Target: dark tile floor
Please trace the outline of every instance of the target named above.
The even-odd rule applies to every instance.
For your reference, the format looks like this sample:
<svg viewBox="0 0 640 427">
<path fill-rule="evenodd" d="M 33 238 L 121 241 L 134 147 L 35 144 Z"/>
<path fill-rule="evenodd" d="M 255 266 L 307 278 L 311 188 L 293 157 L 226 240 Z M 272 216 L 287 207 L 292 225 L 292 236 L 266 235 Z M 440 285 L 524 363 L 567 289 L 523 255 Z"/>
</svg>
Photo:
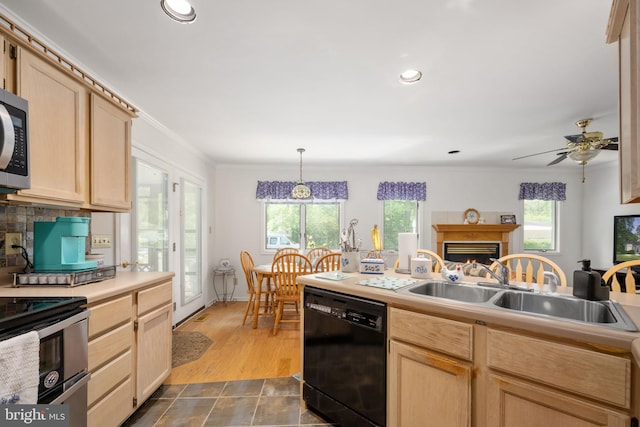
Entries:
<svg viewBox="0 0 640 427">
<path fill-rule="evenodd" d="M 170 427 L 179 426 L 207 427 L 222 426 L 242 427 L 247 426 L 331 426 L 327 422 L 312 412 L 300 409 L 300 390 L 299 381 L 294 377 L 176 385 L 162 385 L 122 426 L 166 426 Z"/>
</svg>

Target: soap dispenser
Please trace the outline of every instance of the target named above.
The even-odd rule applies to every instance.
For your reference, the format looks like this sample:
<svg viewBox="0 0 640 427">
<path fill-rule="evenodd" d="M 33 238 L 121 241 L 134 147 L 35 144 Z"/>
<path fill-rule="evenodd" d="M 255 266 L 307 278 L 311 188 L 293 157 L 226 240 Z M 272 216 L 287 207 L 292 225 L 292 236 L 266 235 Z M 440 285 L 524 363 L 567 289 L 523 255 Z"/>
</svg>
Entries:
<svg viewBox="0 0 640 427">
<path fill-rule="evenodd" d="M 604 282 L 598 272 L 593 271 L 590 267 L 590 260 L 584 259 L 578 262 L 582 262 L 582 269 L 574 271 L 573 278 L 573 295 L 579 298 L 596 301 L 609 299 L 609 287 Z"/>
</svg>

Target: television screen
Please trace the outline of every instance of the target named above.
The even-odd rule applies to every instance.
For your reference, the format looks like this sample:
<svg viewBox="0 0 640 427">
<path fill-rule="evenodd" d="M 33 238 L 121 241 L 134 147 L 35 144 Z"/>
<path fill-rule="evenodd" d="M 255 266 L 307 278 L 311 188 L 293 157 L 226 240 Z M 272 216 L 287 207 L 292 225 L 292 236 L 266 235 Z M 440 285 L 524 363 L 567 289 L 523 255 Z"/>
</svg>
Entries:
<svg viewBox="0 0 640 427">
<path fill-rule="evenodd" d="M 636 215 L 614 216 L 614 250 L 613 263 L 617 264 L 622 262 L 640 259 L 640 214 Z"/>
</svg>

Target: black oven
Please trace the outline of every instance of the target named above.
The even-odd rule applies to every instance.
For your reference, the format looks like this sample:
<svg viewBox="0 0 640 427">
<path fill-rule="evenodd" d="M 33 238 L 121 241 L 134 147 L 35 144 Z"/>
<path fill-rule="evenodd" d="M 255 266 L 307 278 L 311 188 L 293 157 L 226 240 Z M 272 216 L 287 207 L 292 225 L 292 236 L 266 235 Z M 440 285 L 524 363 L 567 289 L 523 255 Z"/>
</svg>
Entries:
<svg viewBox="0 0 640 427">
<path fill-rule="evenodd" d="M 340 425 L 352 427 L 382 427 L 386 425 L 386 304 L 379 302 L 305 286 L 304 292 L 303 397 L 308 407 Z"/>
<path fill-rule="evenodd" d="M 85 307 L 87 302 L 85 298 L 79 297 L 1 297 L 0 302 L 0 340 L 4 340 L 32 331 L 37 331 L 40 340 L 39 351 L 39 369 L 38 404 L 64 404 L 68 405 L 71 426 L 87 426 L 87 384 L 90 378 L 88 371 L 88 311 Z"/>
</svg>

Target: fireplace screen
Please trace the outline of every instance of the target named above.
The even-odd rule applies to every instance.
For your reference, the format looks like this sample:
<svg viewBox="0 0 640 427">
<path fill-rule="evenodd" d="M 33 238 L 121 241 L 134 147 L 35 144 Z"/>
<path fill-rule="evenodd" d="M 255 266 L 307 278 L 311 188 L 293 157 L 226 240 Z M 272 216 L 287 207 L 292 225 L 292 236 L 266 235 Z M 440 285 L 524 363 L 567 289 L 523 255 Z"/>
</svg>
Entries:
<svg viewBox="0 0 640 427">
<path fill-rule="evenodd" d="M 489 265 L 493 262 L 489 258 L 499 258 L 500 254 L 500 242 L 459 242 L 451 243 L 445 242 L 443 254 L 445 260 L 464 263 L 471 262 L 476 262 Z"/>
</svg>

